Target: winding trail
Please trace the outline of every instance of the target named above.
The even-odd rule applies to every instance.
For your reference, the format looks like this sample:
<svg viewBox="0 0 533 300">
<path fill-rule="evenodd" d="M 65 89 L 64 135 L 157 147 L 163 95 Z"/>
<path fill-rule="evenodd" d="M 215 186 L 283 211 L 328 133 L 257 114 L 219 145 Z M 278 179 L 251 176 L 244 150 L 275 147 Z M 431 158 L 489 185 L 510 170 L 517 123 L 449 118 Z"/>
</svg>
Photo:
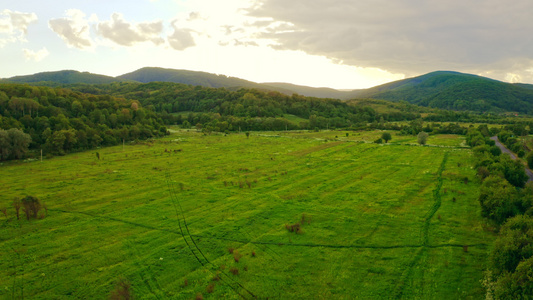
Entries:
<svg viewBox="0 0 533 300">
<path fill-rule="evenodd" d="M 491 140 L 495 141 L 496 145 L 497 146 L 501 149 L 502 153 L 506 153 L 509 154 L 512 159 L 515 160 L 517 159 L 516 155 L 502 144 L 499 140 L 497 136 L 494 136 L 490 138 Z M 525 167 L 525 171 L 529 178 L 528 181 L 533 181 L 533 173 L 526 165 Z"/>
</svg>

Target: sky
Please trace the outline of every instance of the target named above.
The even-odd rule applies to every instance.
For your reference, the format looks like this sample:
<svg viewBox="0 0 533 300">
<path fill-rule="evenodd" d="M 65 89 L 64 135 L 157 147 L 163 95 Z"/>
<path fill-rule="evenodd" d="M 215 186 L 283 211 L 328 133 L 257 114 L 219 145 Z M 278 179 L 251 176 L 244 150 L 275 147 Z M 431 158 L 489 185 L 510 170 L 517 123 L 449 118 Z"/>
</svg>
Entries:
<svg viewBox="0 0 533 300">
<path fill-rule="evenodd" d="M 0 78 L 50 71 L 73 70 L 113 76 L 129 73 L 143 67 L 157 67 L 201 71 L 237 77 L 257 82 L 285 82 L 302 85 L 343 89 L 367 88 L 388 82 L 440 70 L 447 70 L 475 74 L 507 82 L 533 83 L 533 0 L 502 1 L 498 0 L 388 0 L 124 0 L 0 0 Z"/>
</svg>

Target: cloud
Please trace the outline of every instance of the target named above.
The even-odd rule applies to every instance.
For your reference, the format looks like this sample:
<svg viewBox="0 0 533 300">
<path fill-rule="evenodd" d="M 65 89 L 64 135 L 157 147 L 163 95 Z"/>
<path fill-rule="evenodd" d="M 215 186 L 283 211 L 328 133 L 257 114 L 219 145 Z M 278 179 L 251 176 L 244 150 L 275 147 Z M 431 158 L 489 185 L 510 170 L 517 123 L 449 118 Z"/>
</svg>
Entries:
<svg viewBox="0 0 533 300">
<path fill-rule="evenodd" d="M 97 26 L 97 33 L 119 45 L 126 46 L 132 46 L 138 43 L 151 42 L 157 46 L 165 42 L 161 36 L 163 30 L 163 22 L 159 21 L 139 23 L 129 23 L 125 21 L 123 15 L 119 13 L 114 13 L 109 21 L 100 22 Z"/>
<path fill-rule="evenodd" d="M 48 23 L 50 29 L 60 36 L 67 44 L 68 46 L 80 49 L 88 49 L 94 47 L 94 43 L 90 36 L 90 27 L 89 22 L 85 19 L 85 15 L 82 11 L 75 9 L 66 10 L 66 18 L 51 19 Z"/>
<path fill-rule="evenodd" d="M 185 49 L 190 47 L 195 46 L 195 42 L 190 29 L 187 29 L 179 28 L 176 21 L 172 23 L 173 30 L 174 30 L 172 34 L 168 36 L 168 41 L 171 47 L 176 50 L 185 50 Z"/>
<path fill-rule="evenodd" d="M 25 37 L 27 33 L 29 25 L 36 23 L 38 19 L 36 13 L 25 13 L 4 9 L 0 14 L 0 47 L 2 47 L 6 44 L 18 41 L 26 41 Z"/>
<path fill-rule="evenodd" d="M 45 47 L 38 51 L 34 51 L 27 49 L 23 49 L 23 52 L 26 59 L 28 61 L 32 60 L 33 61 L 38 62 L 42 60 L 49 55 L 49 51 Z"/>
<path fill-rule="evenodd" d="M 309 0 L 263 0 L 253 8 L 248 10 L 248 16 L 262 20 L 254 25 L 261 38 L 271 41 L 271 46 L 277 49 L 292 50 L 301 50 L 314 55 L 321 55 L 340 61 L 345 64 L 366 67 L 375 67 L 394 72 L 414 74 L 441 69 L 448 69 L 468 71 L 479 73 L 490 72 L 498 73 L 502 80 L 508 74 L 520 75 L 533 66 L 533 24 L 530 13 L 533 9 L 533 2 L 528 0 L 503 1 L 495 0 L 474 1 L 454 0 L 447 1 L 427 0 L 400 0 L 396 1 L 374 0 Z"/>
</svg>

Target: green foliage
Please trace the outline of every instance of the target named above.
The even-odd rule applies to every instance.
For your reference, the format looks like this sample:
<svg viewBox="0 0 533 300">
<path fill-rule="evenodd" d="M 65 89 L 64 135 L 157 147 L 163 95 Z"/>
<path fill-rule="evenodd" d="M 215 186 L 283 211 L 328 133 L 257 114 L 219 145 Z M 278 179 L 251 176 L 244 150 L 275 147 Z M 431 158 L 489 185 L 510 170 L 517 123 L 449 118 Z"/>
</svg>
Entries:
<svg viewBox="0 0 533 300">
<path fill-rule="evenodd" d="M 533 151 L 532 151 L 527 154 L 526 159 L 528 166 L 531 169 L 533 169 Z"/>
<path fill-rule="evenodd" d="M 497 280 L 494 287 L 494 295 L 496 299 L 529 299 L 533 294 L 533 256 L 519 262 L 514 272 L 506 272 L 501 276 Z M 511 250 L 510 248 L 505 250 Z"/>
<path fill-rule="evenodd" d="M 399 102 L 403 100 L 417 105 L 452 110 L 465 111 L 463 110 L 482 112 L 499 112 L 508 111 L 524 113 L 533 113 L 533 90 L 519 86 L 473 75 L 454 72 L 441 72 L 431 73 L 386 84 L 359 92 L 359 97 L 372 98 Z"/>
<path fill-rule="evenodd" d="M 390 133 L 388 132 L 384 132 L 381 137 L 381 139 L 382 139 L 386 142 L 384 143 L 388 143 L 388 141 L 392 139 L 392 137 Z"/>
<path fill-rule="evenodd" d="M 425 132 L 421 131 L 423 132 L 419 132 L 419 134 L 417 136 L 417 141 L 420 145 L 424 145 L 428 142 L 427 141 L 429 135 Z"/>
<path fill-rule="evenodd" d="M 495 176 L 489 176 L 484 180 L 480 189 L 479 202 L 481 206 L 481 215 L 494 221 L 499 224 L 501 224 L 510 217 L 514 216 L 525 210 L 521 205 L 522 203 L 515 188 L 505 180 L 503 180 L 499 177 Z"/>
<path fill-rule="evenodd" d="M 65 71 L 49 72 L 38 73 L 33 75 L 12 77 L 12 78 L 2 80 L 2 82 L 17 83 L 37 83 L 46 84 L 50 86 L 56 86 L 62 84 L 82 83 L 85 84 L 105 84 L 113 82 L 122 81 L 119 79 L 102 75 L 87 73 L 89 72 L 81 72 L 70 70 Z"/>
<path fill-rule="evenodd" d="M 529 178 L 526 173 L 524 165 L 518 160 L 513 160 L 507 155 L 500 155 L 500 163 L 503 168 L 503 173 L 506 180 L 513 185 L 517 187 L 523 188 L 525 184 Z"/>
<path fill-rule="evenodd" d="M 119 142 L 156 137 L 165 135 L 167 130 L 162 121 L 155 113 L 140 107 L 137 101 L 131 101 L 106 95 L 91 95 L 60 88 L 38 87 L 15 84 L 0 84 L 0 94 L 5 101 L 0 101 L 0 155 L 2 160 L 23 157 L 28 149 L 43 150 L 47 153 L 63 155 L 71 152 L 103 146 L 117 145 Z"/>
<path fill-rule="evenodd" d="M 13 128 L 6 130 L 0 129 L 0 160 L 19 159 L 23 158 L 27 152 L 29 146 L 31 142 L 31 137 L 20 129 Z"/>
<path fill-rule="evenodd" d="M 531 258 L 533 255 L 533 218 L 523 215 L 519 215 L 508 220 L 501 228 L 500 235 L 496 240 L 490 254 L 490 260 L 496 276 L 506 272 L 514 272 L 521 261 Z"/>
</svg>

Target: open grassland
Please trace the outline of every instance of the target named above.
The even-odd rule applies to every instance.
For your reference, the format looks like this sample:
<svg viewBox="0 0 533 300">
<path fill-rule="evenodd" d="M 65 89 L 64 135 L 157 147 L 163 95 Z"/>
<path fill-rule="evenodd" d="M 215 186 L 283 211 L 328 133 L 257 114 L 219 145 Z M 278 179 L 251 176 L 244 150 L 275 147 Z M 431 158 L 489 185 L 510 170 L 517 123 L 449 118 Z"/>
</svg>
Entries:
<svg viewBox="0 0 533 300">
<path fill-rule="evenodd" d="M 316 138 L 315 133 L 253 134 L 248 138 L 243 134 L 203 136 L 195 132 L 179 131 L 166 138 L 149 143 L 99 149 L 100 161 L 92 151 L 37 162 L 6 164 L 0 167 L 2 190 L 0 206 L 8 207 L 8 220 L 2 218 L 0 227 L 0 297 L 52 299 L 68 298 L 105 299 L 119 278 L 128 279 L 137 298 L 156 299 L 174 298 L 194 299 L 199 292 L 206 298 L 247 298 L 320 299 L 392 298 L 459 299 L 483 297 L 481 281 L 488 246 L 494 237 L 483 230 L 477 199 L 479 185 L 470 166 L 471 150 L 449 147 L 426 147 L 397 144 L 381 145 L 357 142 L 353 134 L 341 141 L 326 141 Z M 39 197 L 48 206 L 48 216 L 40 220 L 15 220 L 11 199 L 27 194 Z"/>
</svg>

